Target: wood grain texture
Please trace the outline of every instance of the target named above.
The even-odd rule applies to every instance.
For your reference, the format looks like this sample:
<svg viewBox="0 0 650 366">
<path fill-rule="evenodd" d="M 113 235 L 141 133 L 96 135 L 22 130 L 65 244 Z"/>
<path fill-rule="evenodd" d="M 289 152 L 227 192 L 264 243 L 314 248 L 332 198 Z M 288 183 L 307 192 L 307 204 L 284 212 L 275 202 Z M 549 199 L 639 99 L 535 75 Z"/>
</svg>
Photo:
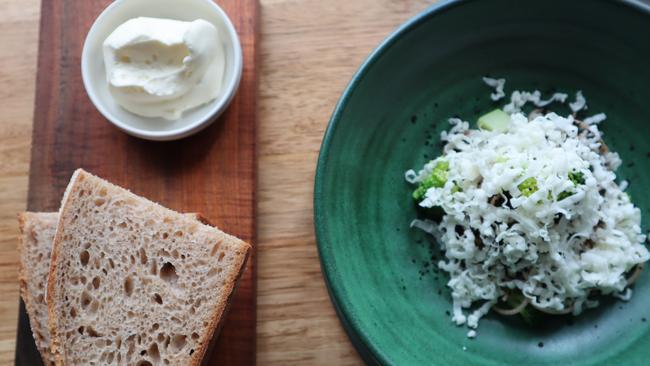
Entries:
<svg viewBox="0 0 650 366">
<path fill-rule="evenodd" d="M 17 273 L 18 260 L 17 245 L 18 228 L 16 221 L 16 213 L 25 209 L 26 202 L 34 100 L 34 92 L 38 35 L 38 23 L 40 11 L 40 1 L 0 0 L 0 11 L 3 15 L 0 20 L 0 63 L 0 127 L 0 294 L 0 365 L 13 365 L 16 336 L 16 328 L 19 303 Z"/>
<path fill-rule="evenodd" d="M 353 365 L 361 363 L 340 325 L 332 307 L 322 279 L 313 232 L 312 209 L 312 194 L 315 165 L 323 133 L 338 97 L 360 63 L 376 45 L 398 25 L 428 6 L 432 1 L 416 0 L 261 0 L 260 55 L 258 70 L 260 76 L 258 118 L 258 172 L 257 363 L 261 365 Z M 25 209 L 34 93 L 34 80 L 40 0 L 0 0 L 0 46 L 12 52 L 0 52 L 0 94 L 3 98 L 0 107 L 0 291 L 4 295 L 0 300 L 0 365 L 13 364 L 18 303 L 16 238 L 18 233 L 14 213 Z"/>
<path fill-rule="evenodd" d="M 130 137 L 108 124 L 88 99 L 81 80 L 80 59 L 85 36 L 95 18 L 111 2 L 107 0 L 84 1 L 66 0 L 42 1 L 40 37 L 29 187 L 27 209 L 31 211 L 50 211 L 58 209 L 63 192 L 73 171 L 80 167 L 152 200 L 181 212 L 201 212 L 220 228 L 250 243 L 255 243 L 255 144 L 257 77 L 256 72 L 257 0 L 225 0 L 220 3 L 232 19 L 239 33 L 245 60 L 242 80 L 237 95 L 226 112 L 201 134 L 180 141 L 165 143 L 149 142 Z M 209 364 L 230 364 L 253 365 L 255 361 L 255 326 L 256 322 L 255 259 L 252 255 L 232 301 L 229 313 L 213 352 Z M 18 344 L 16 357 L 19 364 L 26 364 L 24 353 L 28 348 Z"/>
<path fill-rule="evenodd" d="M 316 0 L 275 0 L 262 2 L 262 22 L 260 98 L 259 155 L 258 274 L 258 365 L 352 365 L 361 363 L 338 321 L 323 282 L 313 230 L 312 207 L 313 180 L 320 144 L 331 113 L 343 89 L 363 60 L 394 28 L 429 5 L 431 1 L 391 0 L 320 1 Z"/>
</svg>

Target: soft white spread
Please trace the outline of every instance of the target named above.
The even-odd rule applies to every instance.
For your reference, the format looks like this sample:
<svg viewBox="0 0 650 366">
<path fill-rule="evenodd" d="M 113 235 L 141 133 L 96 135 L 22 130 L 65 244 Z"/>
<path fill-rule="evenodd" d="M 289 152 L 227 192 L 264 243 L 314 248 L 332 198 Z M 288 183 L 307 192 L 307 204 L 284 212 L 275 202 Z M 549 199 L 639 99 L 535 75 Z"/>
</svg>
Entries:
<svg viewBox="0 0 650 366">
<path fill-rule="evenodd" d="M 146 117 L 160 117 L 171 120 L 180 118 L 184 111 L 204 104 L 216 98 L 221 93 L 225 63 L 224 48 L 215 25 L 201 19 L 188 22 L 166 19 L 139 17 L 127 21 L 115 29 L 104 42 L 103 49 L 109 90 L 117 103 L 130 112 Z"/>
</svg>

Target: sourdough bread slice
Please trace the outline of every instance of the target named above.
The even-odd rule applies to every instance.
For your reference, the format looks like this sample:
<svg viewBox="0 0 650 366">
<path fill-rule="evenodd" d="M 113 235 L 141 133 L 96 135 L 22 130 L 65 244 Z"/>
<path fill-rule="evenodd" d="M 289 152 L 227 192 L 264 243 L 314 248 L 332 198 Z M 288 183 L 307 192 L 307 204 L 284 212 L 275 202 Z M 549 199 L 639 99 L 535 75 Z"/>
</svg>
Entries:
<svg viewBox="0 0 650 366">
<path fill-rule="evenodd" d="M 20 293 L 25 305 L 35 343 L 43 361 L 44 365 L 54 365 L 54 357 L 50 349 L 50 334 L 48 326 L 48 312 L 46 298 L 47 279 L 50 266 L 50 256 L 58 219 L 58 212 L 25 212 L 18 215 L 20 235 L 19 240 L 19 253 L 20 257 L 19 270 Z M 209 220 L 197 212 L 186 215 L 205 224 L 210 225 Z"/>
<path fill-rule="evenodd" d="M 199 365 L 224 313 L 227 303 L 244 266 L 250 246 L 239 239 L 154 203 L 81 170 L 76 170 L 64 196 L 53 246 L 47 296 L 52 349 L 58 365 L 101 365 L 114 364 L 145 365 Z"/>
<path fill-rule="evenodd" d="M 30 327 L 38 350 L 45 365 L 54 365 L 54 358 L 50 350 L 50 335 L 48 327 L 48 310 L 46 300 L 47 279 L 50 265 L 50 258 L 52 243 L 56 229 L 58 217 L 58 213 L 42 213 L 26 212 L 18 215 L 20 233 L 19 242 L 19 273 L 20 293 L 25 305 L 29 318 Z"/>
</svg>

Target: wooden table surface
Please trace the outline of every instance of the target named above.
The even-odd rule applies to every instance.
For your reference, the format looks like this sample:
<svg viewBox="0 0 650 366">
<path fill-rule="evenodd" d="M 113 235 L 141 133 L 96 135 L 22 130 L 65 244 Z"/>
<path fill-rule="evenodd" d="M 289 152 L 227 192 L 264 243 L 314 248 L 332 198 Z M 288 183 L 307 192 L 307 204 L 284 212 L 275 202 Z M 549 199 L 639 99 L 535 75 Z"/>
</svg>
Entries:
<svg viewBox="0 0 650 366">
<path fill-rule="evenodd" d="M 372 49 L 398 25 L 428 6 L 429 0 L 261 0 L 260 72 L 258 138 L 258 290 L 257 359 L 259 365 L 344 365 L 361 363 L 336 317 L 321 275 L 313 229 L 312 212 L 313 177 L 321 140 L 330 115 L 341 92 L 359 65 Z M 0 0 L 0 168 L 0 311 L 0 365 L 13 365 L 18 308 L 17 257 L 16 244 L 17 236 L 16 213 L 25 209 L 27 192 L 40 9 L 40 0 Z"/>
</svg>

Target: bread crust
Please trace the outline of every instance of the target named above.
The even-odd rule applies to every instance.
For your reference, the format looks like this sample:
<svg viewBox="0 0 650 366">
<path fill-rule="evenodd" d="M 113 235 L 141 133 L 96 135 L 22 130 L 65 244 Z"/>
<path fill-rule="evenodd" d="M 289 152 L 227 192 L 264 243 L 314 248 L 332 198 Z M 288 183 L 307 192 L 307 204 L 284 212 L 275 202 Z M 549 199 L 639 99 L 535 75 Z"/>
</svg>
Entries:
<svg viewBox="0 0 650 366">
<path fill-rule="evenodd" d="M 44 213 L 22 212 L 17 215 L 18 224 L 20 235 L 18 239 L 19 265 L 19 276 L 20 295 L 23 300 L 29 320 L 30 328 L 35 339 L 35 344 L 39 352 L 44 365 L 50 365 L 52 354 L 49 348 L 42 346 L 41 342 L 37 341 L 35 335 L 39 331 L 49 332 L 49 329 L 36 329 L 36 316 L 35 301 L 28 287 L 28 283 L 33 279 L 31 273 L 28 269 L 28 264 L 25 257 L 27 252 L 26 244 L 24 240 L 29 231 L 35 229 L 29 226 L 28 222 L 33 224 L 38 218 L 36 216 L 50 213 Z"/>
<path fill-rule="evenodd" d="M 59 289 L 54 285 L 57 279 L 57 273 L 56 268 L 61 248 L 61 242 L 62 228 L 64 220 L 63 218 L 69 214 L 70 201 L 67 199 L 71 192 L 75 191 L 81 182 L 78 178 L 83 173 L 83 169 L 77 169 L 73 174 L 70 182 L 64 194 L 61 207 L 59 211 L 59 218 L 55 235 L 53 240 L 51 257 L 47 283 L 47 291 L 46 295 L 48 306 L 48 326 L 50 331 L 51 341 L 51 351 L 55 359 L 55 365 L 60 366 L 65 365 L 65 355 L 62 353 L 63 349 L 59 345 L 61 341 L 57 332 L 57 328 L 59 320 L 54 304 L 55 292 L 58 296 Z"/>
<path fill-rule="evenodd" d="M 28 213 L 24 212 L 17 215 L 18 225 L 20 234 L 18 238 L 18 243 L 17 247 L 20 259 L 19 263 L 18 278 L 19 280 L 20 294 L 23 299 L 25 306 L 29 309 L 31 302 L 31 300 L 27 291 L 27 287 L 25 271 L 23 260 L 24 248 L 25 245 L 24 240 L 25 226 L 27 218 Z"/>
<path fill-rule="evenodd" d="M 228 296 L 219 303 L 215 312 L 212 316 L 205 339 L 201 340 L 201 348 L 196 353 L 197 357 L 193 358 L 189 366 L 195 366 L 206 365 L 208 355 L 210 350 L 215 344 L 224 322 L 234 294 L 240 278 L 244 271 L 252 249 L 251 245 L 245 242 L 244 253 L 237 258 L 242 261 L 237 264 L 240 268 L 238 272 L 229 277 L 227 281 L 228 285 Z M 195 219 L 204 224 L 215 227 L 202 213 L 192 213 Z"/>
<path fill-rule="evenodd" d="M 201 213 L 189 213 L 187 215 L 204 224 L 213 227 L 215 227 L 215 225 L 206 217 Z"/>
<path fill-rule="evenodd" d="M 240 270 L 232 275 L 228 280 L 228 288 L 229 294 L 226 298 L 221 300 L 217 308 L 211 318 L 211 322 L 208 326 L 209 329 L 201 343 L 201 347 L 197 353 L 197 357 L 191 360 L 190 366 L 198 366 L 205 365 L 207 361 L 206 356 L 209 350 L 213 347 L 222 327 L 238 283 L 246 267 L 247 261 L 250 255 L 251 248 L 250 244 L 246 243 L 245 253 L 238 258 L 239 259 L 243 258 L 240 265 Z"/>
</svg>

